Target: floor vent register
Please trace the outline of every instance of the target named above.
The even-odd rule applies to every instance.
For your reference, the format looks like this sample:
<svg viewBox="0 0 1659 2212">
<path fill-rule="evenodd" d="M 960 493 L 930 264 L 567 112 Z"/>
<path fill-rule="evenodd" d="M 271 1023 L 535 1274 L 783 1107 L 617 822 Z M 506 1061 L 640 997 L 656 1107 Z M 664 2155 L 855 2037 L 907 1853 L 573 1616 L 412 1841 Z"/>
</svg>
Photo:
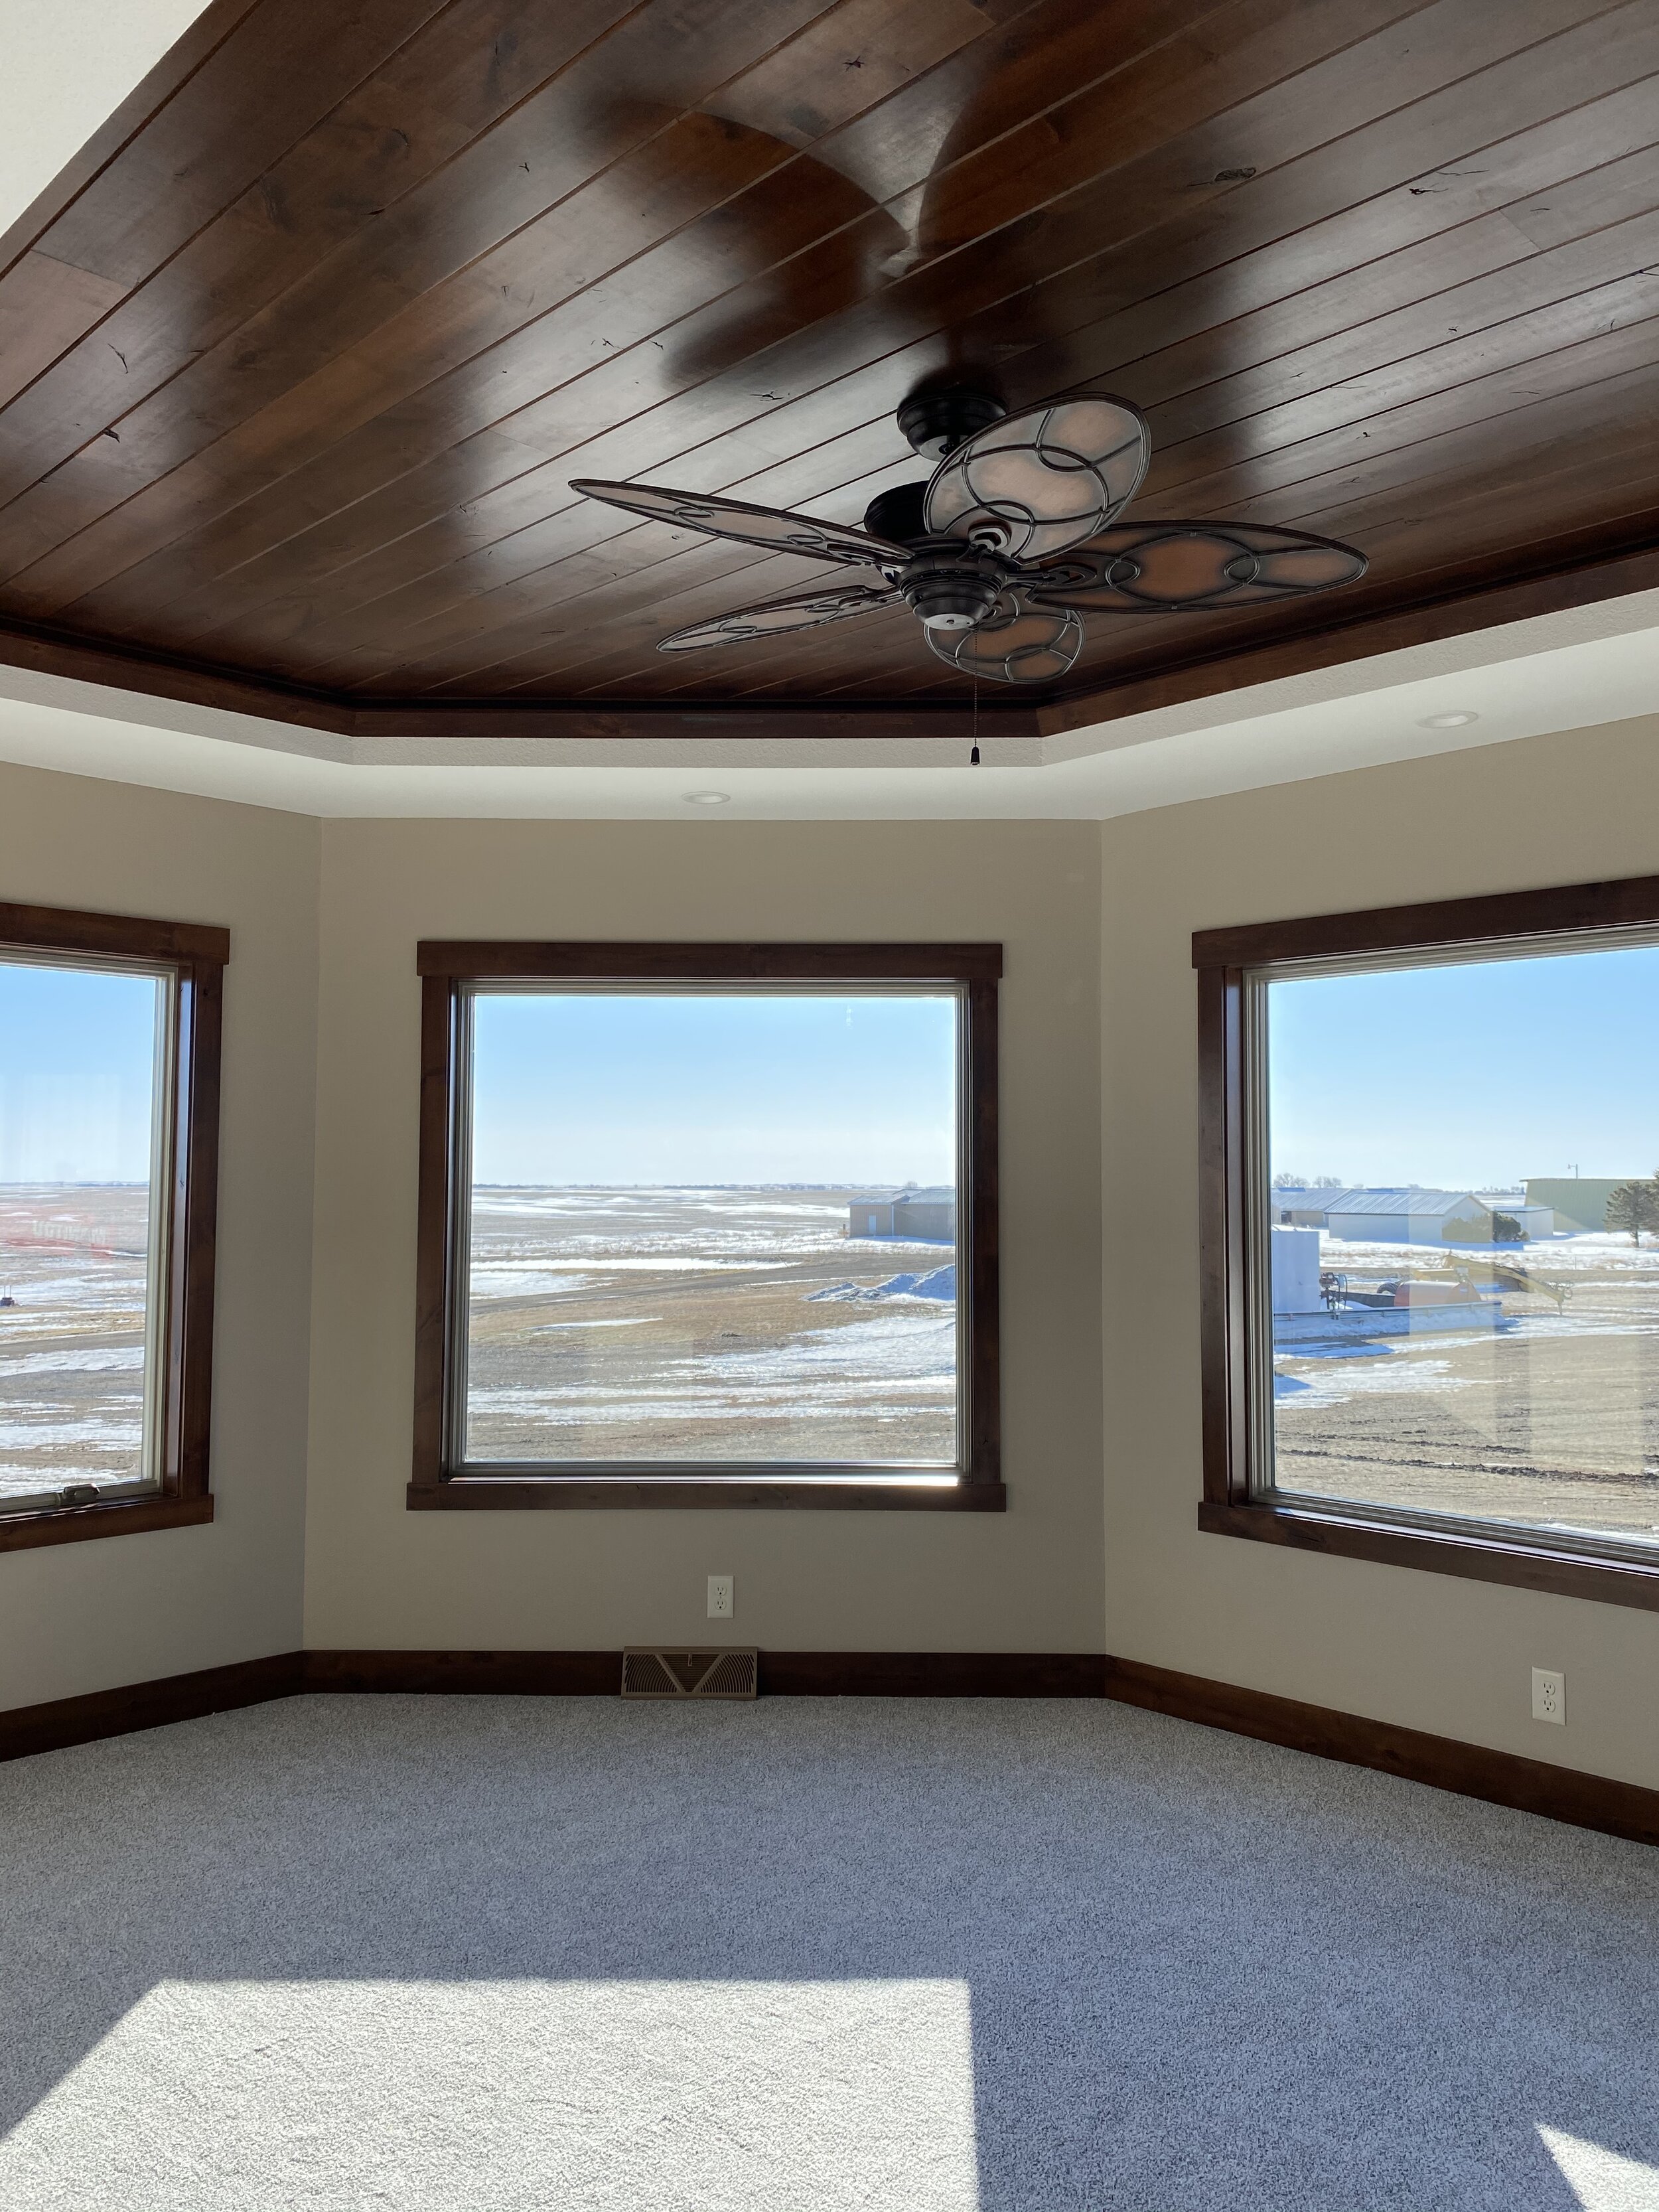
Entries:
<svg viewBox="0 0 1659 2212">
<path fill-rule="evenodd" d="M 727 1647 L 685 1650 L 634 1647 L 624 1650 L 621 1688 L 623 1698 L 755 1698 L 757 1686 L 757 1650 Z"/>
</svg>

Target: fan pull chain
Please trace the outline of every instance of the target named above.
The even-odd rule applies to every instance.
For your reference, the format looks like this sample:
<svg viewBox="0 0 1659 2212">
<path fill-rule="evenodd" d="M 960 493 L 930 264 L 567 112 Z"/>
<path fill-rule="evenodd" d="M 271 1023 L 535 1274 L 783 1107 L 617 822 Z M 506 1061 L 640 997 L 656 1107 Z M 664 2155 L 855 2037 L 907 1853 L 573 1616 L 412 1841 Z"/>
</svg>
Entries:
<svg viewBox="0 0 1659 2212">
<path fill-rule="evenodd" d="M 976 766 L 981 764 L 977 733 L 980 684 L 978 675 L 973 677 L 972 740 L 969 764 Z"/>
</svg>

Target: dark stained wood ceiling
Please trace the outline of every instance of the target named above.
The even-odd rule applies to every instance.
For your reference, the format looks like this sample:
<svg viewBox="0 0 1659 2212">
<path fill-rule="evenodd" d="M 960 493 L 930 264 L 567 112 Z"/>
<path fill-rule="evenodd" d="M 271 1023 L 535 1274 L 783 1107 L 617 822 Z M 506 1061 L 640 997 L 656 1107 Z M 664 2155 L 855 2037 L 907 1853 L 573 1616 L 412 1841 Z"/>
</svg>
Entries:
<svg viewBox="0 0 1659 2212">
<path fill-rule="evenodd" d="M 1302 526 L 1358 544 L 1373 562 L 1365 582 L 1328 599 L 1239 614 L 1091 618 L 1085 655 L 1057 693 L 984 700 L 1055 726 L 1146 701 L 1659 579 L 1659 6 L 1633 0 L 219 0 L 0 248 L 0 658 L 237 704 L 258 700 L 331 726 L 503 728 L 559 702 L 564 726 L 622 730 L 787 709 L 859 710 L 884 730 L 958 711 L 968 685 L 930 655 L 908 611 L 683 657 L 654 653 L 667 629 L 840 571 L 637 522 L 569 493 L 569 477 L 642 477 L 858 520 L 875 491 L 925 472 L 893 425 L 895 406 L 930 378 L 988 380 L 1012 405 L 1093 380 L 1146 410 L 1156 449 L 1134 517 L 1200 514 Z"/>
</svg>

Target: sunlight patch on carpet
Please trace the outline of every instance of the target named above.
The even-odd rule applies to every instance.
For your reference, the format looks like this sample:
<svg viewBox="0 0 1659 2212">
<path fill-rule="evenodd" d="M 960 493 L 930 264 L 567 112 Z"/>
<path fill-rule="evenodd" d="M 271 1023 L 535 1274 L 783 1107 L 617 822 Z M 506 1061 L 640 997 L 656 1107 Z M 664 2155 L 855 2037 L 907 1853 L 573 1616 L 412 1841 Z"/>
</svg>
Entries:
<svg viewBox="0 0 1659 2212">
<path fill-rule="evenodd" d="M 89 2212 L 132 2205 L 343 2212 L 368 2204 L 414 2212 L 536 2212 L 558 2203 L 670 2212 L 799 2203 L 825 2212 L 901 2203 L 915 2212 L 977 2212 L 969 1990 L 956 1979 L 830 1982 L 161 1982 L 148 1992 L 0 2144 L 0 2203 Z"/>
<path fill-rule="evenodd" d="M 1540 2124 L 1537 2130 L 1584 2212 L 1659 2212 L 1659 2166 L 1626 2158 L 1595 2143 Z"/>
</svg>

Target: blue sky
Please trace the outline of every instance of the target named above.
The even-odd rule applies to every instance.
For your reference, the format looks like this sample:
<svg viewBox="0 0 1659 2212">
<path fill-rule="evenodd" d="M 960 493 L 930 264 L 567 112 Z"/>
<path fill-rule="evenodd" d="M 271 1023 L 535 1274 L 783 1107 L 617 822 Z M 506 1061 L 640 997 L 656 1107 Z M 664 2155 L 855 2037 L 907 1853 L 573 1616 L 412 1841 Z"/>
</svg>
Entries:
<svg viewBox="0 0 1659 2212">
<path fill-rule="evenodd" d="M 145 1182 L 149 1176 L 155 1033 L 159 985 L 154 978 L 0 961 L 0 1182 Z"/>
<path fill-rule="evenodd" d="M 955 1000 L 948 997 L 597 994 L 478 997 L 474 1170 L 479 1182 L 662 1182 L 954 1181 Z M 1530 1176 L 1651 1174 L 1659 1163 L 1659 947 L 1277 982 L 1270 992 L 1273 1168 L 1347 1182 L 1507 1188 Z M 156 983 L 145 977 L 0 963 L 0 1181 L 138 1181 L 148 1174 Z"/>
<path fill-rule="evenodd" d="M 1364 1184 L 1515 1188 L 1527 1176 L 1651 1175 L 1659 1166 L 1659 946 L 1278 982 L 1269 988 L 1269 1078 L 1273 1169 Z"/>
<path fill-rule="evenodd" d="M 955 1182 L 955 999 L 949 996 L 600 993 L 545 994 L 479 993 L 475 1009 L 474 1181 L 483 1183 Z"/>
</svg>

